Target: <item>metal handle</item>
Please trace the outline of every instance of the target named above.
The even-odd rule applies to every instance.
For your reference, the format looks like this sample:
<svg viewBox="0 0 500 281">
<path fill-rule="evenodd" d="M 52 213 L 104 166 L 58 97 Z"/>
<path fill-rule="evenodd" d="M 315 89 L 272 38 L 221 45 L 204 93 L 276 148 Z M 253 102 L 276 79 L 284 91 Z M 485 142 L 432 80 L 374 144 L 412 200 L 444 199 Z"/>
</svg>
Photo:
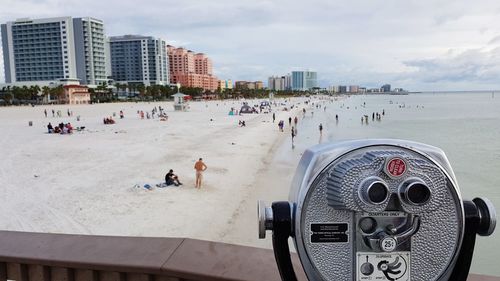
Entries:
<svg viewBox="0 0 500 281">
<path fill-rule="evenodd" d="M 477 207 L 479 212 L 480 219 L 477 233 L 481 236 L 490 236 L 495 231 L 496 225 L 496 212 L 493 203 L 488 199 L 483 197 L 479 197 L 472 200 Z"/>
<path fill-rule="evenodd" d="M 257 205 L 258 219 L 258 223 L 259 239 L 264 239 L 266 236 L 266 230 L 273 230 L 273 211 L 271 207 L 266 207 L 264 201 L 260 200 L 258 200 Z"/>
</svg>

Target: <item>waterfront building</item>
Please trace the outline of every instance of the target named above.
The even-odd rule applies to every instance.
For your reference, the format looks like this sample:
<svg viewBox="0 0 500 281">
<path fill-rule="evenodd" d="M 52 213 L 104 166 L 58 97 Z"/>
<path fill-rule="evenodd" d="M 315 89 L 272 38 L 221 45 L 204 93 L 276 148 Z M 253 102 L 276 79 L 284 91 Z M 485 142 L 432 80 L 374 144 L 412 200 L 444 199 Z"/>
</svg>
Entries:
<svg viewBox="0 0 500 281">
<path fill-rule="evenodd" d="M 292 90 L 301 91 L 311 90 L 312 88 L 317 87 L 318 87 L 317 76 L 317 72 L 309 71 L 292 71 Z"/>
<path fill-rule="evenodd" d="M 350 87 L 349 85 L 349 92 L 352 93 L 358 93 L 359 91 L 359 86 L 355 85 L 351 85 Z"/>
<path fill-rule="evenodd" d="M 292 78 L 291 74 L 286 74 L 288 75 L 283 76 L 284 80 L 284 89 L 288 91 L 291 90 L 292 90 Z"/>
<path fill-rule="evenodd" d="M 218 83 L 218 91 L 219 89 L 222 93 L 226 88 L 226 81 L 224 80 L 219 80 Z"/>
<path fill-rule="evenodd" d="M 285 76 L 280 77 L 278 76 L 272 76 L 268 78 L 268 89 L 276 91 L 281 91 L 285 90 Z"/>
<path fill-rule="evenodd" d="M 338 92 L 341 93 L 347 93 L 347 86 L 338 86 Z"/>
<path fill-rule="evenodd" d="M 221 92 L 227 89 L 233 89 L 233 85 L 231 80 L 229 79 L 227 80 L 219 80 L 218 83 L 218 88 Z"/>
<path fill-rule="evenodd" d="M 284 76 L 272 76 L 268 78 L 268 89 L 276 91 L 292 90 L 292 75 L 288 74 Z"/>
<path fill-rule="evenodd" d="M 263 82 L 261 81 L 256 81 L 252 82 L 246 81 L 236 81 L 235 84 L 235 88 L 238 89 L 255 89 L 260 90 L 258 89 L 263 89 Z"/>
<path fill-rule="evenodd" d="M 232 91 L 233 87 L 233 83 L 231 79 L 227 79 L 226 82 L 226 89 L 231 89 Z"/>
<path fill-rule="evenodd" d="M 213 73 L 213 68 L 211 59 L 209 59 L 206 55 L 202 53 L 194 54 L 195 72 L 197 74 L 208 75 L 212 75 Z"/>
<path fill-rule="evenodd" d="M 169 70 L 170 74 L 170 81 L 173 85 L 178 83 L 185 87 L 202 88 L 205 90 L 214 91 L 220 86 L 219 81 L 216 76 L 213 75 L 213 67 L 211 59 L 202 53 L 195 54 L 191 50 L 187 50 L 184 48 L 178 48 L 169 45 L 167 48 L 167 53 L 169 58 L 170 64 Z"/>
<path fill-rule="evenodd" d="M 35 19 L 21 19 L 1 25 L 5 78 L 7 84 L 37 84 L 44 85 L 57 80 L 67 78 L 76 78 L 76 64 L 74 42 L 73 23 L 71 17 L 61 17 L 59 18 Z"/>
<path fill-rule="evenodd" d="M 246 87 L 248 82 L 246 81 L 235 81 L 235 89 L 245 89 L 248 87 Z"/>
<path fill-rule="evenodd" d="M 382 86 L 380 90 L 382 91 L 380 92 L 391 92 L 391 86 L 390 84 L 386 84 Z"/>
<path fill-rule="evenodd" d="M 30 19 L 19 19 L 1 25 L 1 32 L 4 62 L 5 78 L 7 84 L 22 86 L 23 85 L 49 85 L 62 79 L 79 79 L 82 84 L 96 84 L 106 81 L 106 57 L 104 47 L 104 26 L 102 21 L 88 17 L 86 18 L 56 17 L 58 18 Z"/>
<path fill-rule="evenodd" d="M 87 86 L 79 85 L 64 85 L 63 88 L 63 94 L 58 98 L 58 102 L 60 103 L 69 104 L 89 104 L 90 102 L 90 94 Z"/>
<path fill-rule="evenodd" d="M 111 76 L 114 81 L 119 83 L 136 84 L 141 83 L 145 85 L 163 85 L 168 84 L 169 78 L 168 57 L 166 51 L 166 42 L 159 38 L 155 38 L 151 36 L 131 35 L 125 35 L 123 36 L 115 36 L 109 37 L 109 49 L 111 60 Z"/>
<path fill-rule="evenodd" d="M 104 25 L 102 21 L 94 18 L 86 17 L 84 18 L 77 18 L 73 19 L 73 24 L 75 45 L 76 67 L 77 78 L 80 79 L 80 83 L 86 85 L 97 85 L 102 84 L 108 81 L 109 69 L 107 69 L 106 52 L 106 43 L 104 31 Z"/>
</svg>

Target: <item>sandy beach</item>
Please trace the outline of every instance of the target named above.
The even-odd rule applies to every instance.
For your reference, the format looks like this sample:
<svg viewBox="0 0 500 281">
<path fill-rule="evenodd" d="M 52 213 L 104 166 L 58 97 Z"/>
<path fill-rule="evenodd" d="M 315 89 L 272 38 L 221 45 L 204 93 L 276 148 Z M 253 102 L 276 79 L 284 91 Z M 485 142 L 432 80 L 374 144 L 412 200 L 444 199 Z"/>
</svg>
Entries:
<svg viewBox="0 0 500 281">
<path fill-rule="evenodd" d="M 253 231 L 247 235 L 256 238 L 255 200 L 252 194 L 263 188 L 268 189 L 259 177 L 267 170 L 271 159 L 287 133 L 279 132 L 277 123 L 272 124 L 272 114 L 258 114 L 238 116 L 227 116 L 231 107 L 239 108 L 242 102 L 224 101 L 191 102 L 189 112 L 174 112 L 172 103 L 135 103 L 101 104 L 83 106 L 61 106 L 0 108 L 0 142 L 1 146 L 0 178 L 2 189 L 0 208 L 0 228 L 5 230 L 112 235 L 186 237 L 229 242 L 245 241 L 244 237 L 234 238 L 234 226 L 246 201 L 251 198 L 252 210 L 245 211 L 250 220 L 241 220 L 245 224 L 252 224 Z M 74 127 L 86 126 L 85 130 L 68 135 L 46 134 L 47 122 L 54 124 L 71 122 Z M 192 166 L 202 156 L 208 167 L 201 190 L 194 188 L 195 172 Z M 169 117 L 167 122 L 156 119 L 140 119 L 137 110 L 149 111 L 156 106 L 163 106 Z M 161 183 L 169 169 L 173 169 L 184 185 L 178 187 L 156 188 L 156 184 Z M 276 109 L 277 122 L 299 113 L 302 107 L 286 112 L 281 110 L 292 102 Z M 104 126 L 102 119 L 114 114 L 117 124 Z M 285 200 L 288 193 L 287 187 L 276 191 Z M 62 111 L 63 117 L 52 117 L 51 109 Z M 238 120 L 246 121 L 246 127 L 238 127 Z M 125 118 L 119 119 L 119 110 L 124 110 Z M 292 175 L 282 174 L 279 179 L 286 179 Z M 66 115 L 68 109 L 73 112 L 72 118 Z M 152 190 L 144 189 L 145 184 L 153 186 Z M 46 107 L 49 117 L 45 117 L 43 111 Z M 298 98 L 293 103 L 302 103 Z M 250 105 L 259 103 L 251 100 Z M 27 126 L 30 120 L 34 126 Z"/>
<path fill-rule="evenodd" d="M 133 236 L 185 237 L 270 248 L 272 239 L 258 240 L 256 203 L 260 198 L 269 203 L 288 199 L 289 188 L 298 162 L 305 149 L 321 142 L 366 138 L 399 138 L 422 142 L 442 148 L 447 155 L 457 176 L 463 196 L 468 200 L 481 195 L 490 198 L 497 207 L 500 202 L 497 171 L 500 167 L 498 112 L 499 100 L 489 94 L 451 95 L 355 96 L 322 103 L 327 109 L 304 105 L 305 98 L 296 98 L 287 103 L 277 100 L 276 123 L 272 123 L 272 114 L 228 116 L 231 107 L 240 108 L 241 101 L 191 102 L 189 112 L 174 112 L 172 103 L 122 103 L 73 106 L 21 107 L 0 108 L 0 187 L 0 229 L 43 232 Z M 499 250 L 498 235 L 478 239 L 471 272 L 500 276 L 494 257 Z M 47 122 L 71 122 L 74 127 L 85 126 L 86 130 L 70 135 L 46 134 Z M 145 189 L 144 185 L 161 183 L 169 169 L 173 169 L 184 185 L 176 187 Z M 139 118 L 138 110 L 149 111 L 160 105 L 167 110 L 168 121 Z M 207 165 L 202 190 L 195 189 L 194 164 L 201 156 Z M 288 117 L 299 116 L 298 132 L 292 149 Z M 360 117 L 382 111 L 386 112 L 381 121 L 360 122 Z M 117 124 L 104 126 L 103 118 L 114 114 Z M 51 117 L 51 108 L 62 111 L 64 118 Z M 285 120 L 285 131 L 280 133 L 277 125 L 278 120 Z M 323 123 L 323 138 L 319 137 L 318 126 Z M 297 104 L 293 111 L 282 111 L 293 104 Z M 246 121 L 246 127 L 238 127 L 238 120 Z M 119 110 L 124 110 L 125 118 L 119 119 Z M 460 138 L 464 131 L 471 132 L 466 138 Z M 73 112 L 72 118 L 65 115 L 68 109 Z M 306 115 L 301 114 L 303 106 L 308 110 Z M 250 100 L 250 105 L 257 104 L 258 100 Z M 49 118 L 43 115 L 47 107 Z M 334 119 L 339 114 L 339 123 Z"/>
</svg>

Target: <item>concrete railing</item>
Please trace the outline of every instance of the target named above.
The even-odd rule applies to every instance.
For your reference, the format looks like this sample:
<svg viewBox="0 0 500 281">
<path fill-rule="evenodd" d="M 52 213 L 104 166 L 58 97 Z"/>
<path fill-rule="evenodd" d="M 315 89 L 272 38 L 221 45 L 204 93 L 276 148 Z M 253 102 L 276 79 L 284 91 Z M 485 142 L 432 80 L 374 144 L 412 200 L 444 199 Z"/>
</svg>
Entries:
<svg viewBox="0 0 500 281">
<path fill-rule="evenodd" d="M 85 280 L 100 281 L 198 281 L 221 281 L 238 280 L 243 281 L 258 280 L 279 281 L 280 279 L 272 250 L 198 240 L 178 238 L 117 237 L 36 233 L 0 231 L 0 280 L 39 281 L 81 281 Z M 500 278 L 472 275 L 470 281 L 500 281 Z M 300 280 L 306 280 L 296 255 L 294 255 L 294 265 Z"/>
</svg>

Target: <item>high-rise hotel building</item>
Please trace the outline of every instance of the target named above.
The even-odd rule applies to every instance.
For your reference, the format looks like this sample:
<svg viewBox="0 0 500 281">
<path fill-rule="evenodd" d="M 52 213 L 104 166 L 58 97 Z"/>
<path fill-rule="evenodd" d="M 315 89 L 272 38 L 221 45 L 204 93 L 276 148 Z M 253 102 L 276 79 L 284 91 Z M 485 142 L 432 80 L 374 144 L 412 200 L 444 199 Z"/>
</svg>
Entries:
<svg viewBox="0 0 500 281">
<path fill-rule="evenodd" d="M 184 48 L 177 48 L 173 46 L 167 46 L 167 52 L 169 57 L 170 67 L 169 65 L 170 75 L 170 82 L 174 84 L 178 83 L 185 87 L 202 88 L 205 90 L 214 91 L 218 88 L 219 85 L 217 77 L 213 75 L 213 68 L 211 59 L 203 53 L 198 53 L 196 54 L 191 51 Z"/>
<path fill-rule="evenodd" d="M 116 36 L 109 37 L 109 46 L 111 61 L 111 75 L 112 79 L 119 83 L 141 83 L 147 86 L 155 84 L 158 85 L 164 85 L 169 83 L 169 66 L 166 45 L 165 41 L 161 39 L 148 36 L 130 35 Z"/>
<path fill-rule="evenodd" d="M 106 68 L 106 50 L 104 28 L 103 21 L 96 19 L 87 17 L 85 18 L 77 18 L 73 19 L 74 37 L 75 42 L 76 64 L 77 76 L 81 81 L 82 84 L 98 85 L 108 80 L 109 72 Z"/>
<path fill-rule="evenodd" d="M 317 72 L 309 71 L 292 71 L 292 80 L 291 78 L 292 86 L 292 90 L 299 91 L 303 91 L 310 90 L 313 88 L 318 87 L 317 74 Z"/>
<path fill-rule="evenodd" d="M 21 19 L 1 25 L 1 33 L 3 52 L 6 83 L 26 85 L 35 84 L 42 85 L 63 79 L 79 79 L 82 84 L 96 84 L 106 81 L 106 65 L 104 30 L 103 22 L 96 19 L 86 18 L 57 17 L 59 18 L 33 19 Z"/>
</svg>

